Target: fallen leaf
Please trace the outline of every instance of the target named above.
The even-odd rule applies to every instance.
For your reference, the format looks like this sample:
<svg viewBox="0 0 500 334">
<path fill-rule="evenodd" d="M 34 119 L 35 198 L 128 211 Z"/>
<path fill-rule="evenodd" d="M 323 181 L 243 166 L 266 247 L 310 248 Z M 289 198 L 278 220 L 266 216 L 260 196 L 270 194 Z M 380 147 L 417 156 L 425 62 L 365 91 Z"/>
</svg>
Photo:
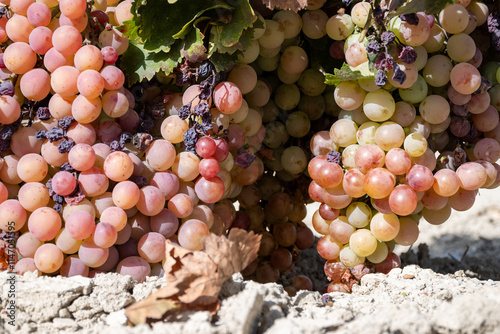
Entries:
<svg viewBox="0 0 500 334">
<path fill-rule="evenodd" d="M 8 261 L 7 247 L 8 249 L 7 243 L 2 240 L 0 240 L 0 271 L 6 270 L 9 266 Z"/>
<path fill-rule="evenodd" d="M 130 306 L 126 308 L 125 313 L 130 322 L 134 324 L 145 323 L 149 321 L 154 320 L 158 321 L 164 317 L 165 313 L 181 307 L 178 302 L 170 299 L 158 299 L 152 293 L 150 296 L 139 302 L 135 303 Z"/>
<path fill-rule="evenodd" d="M 166 240 L 166 258 L 164 266 L 166 278 L 166 284 L 147 298 L 128 307 L 125 311 L 127 317 L 131 323 L 137 324 L 166 319 L 172 319 L 182 311 L 206 310 L 214 314 L 218 309 L 220 303 L 218 297 L 223 284 L 227 280 L 235 273 L 239 272 L 256 259 L 260 245 L 261 235 L 235 228 L 230 231 L 227 237 L 212 234 L 202 240 L 203 247 L 202 251 L 189 251 Z"/>
<path fill-rule="evenodd" d="M 276 7 L 285 10 L 289 9 L 295 12 L 297 12 L 302 9 L 306 7 L 308 5 L 308 1 L 306 0 L 262 0 L 263 2 L 269 9 L 274 10 Z"/>
</svg>

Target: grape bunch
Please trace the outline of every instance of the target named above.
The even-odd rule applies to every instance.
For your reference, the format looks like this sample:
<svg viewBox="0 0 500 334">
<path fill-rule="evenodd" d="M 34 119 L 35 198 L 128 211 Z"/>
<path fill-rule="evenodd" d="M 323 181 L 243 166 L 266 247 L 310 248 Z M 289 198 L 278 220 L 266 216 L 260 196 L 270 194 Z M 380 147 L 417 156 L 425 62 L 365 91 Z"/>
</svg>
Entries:
<svg viewBox="0 0 500 334">
<path fill-rule="evenodd" d="M 389 9 L 363 2 L 356 3 L 325 21 L 325 32 L 334 41 L 329 49 L 332 58 L 344 60 L 351 72 L 361 74 L 355 79 L 338 80 L 334 92 L 335 102 L 341 110 L 325 136 L 333 149 L 327 153 L 314 154 L 307 168 L 312 181 L 309 186 L 309 197 L 322 204 L 313 216 L 313 227 L 323 236 L 316 245 L 319 253 L 326 261 L 324 271 L 331 282 L 326 291 L 348 291 L 362 275 L 373 270 L 385 273 L 401 264 L 399 258 L 392 252 L 396 244 L 408 246 L 417 241 L 421 217 L 431 224 L 442 224 L 449 218 L 452 210 L 465 211 L 473 205 L 480 188 L 496 188 L 500 183 L 500 167 L 497 162 L 500 157 L 498 98 L 498 62 L 486 60 L 491 54 L 488 40 L 484 36 L 489 7 L 481 1 L 459 1 L 447 5 L 435 16 L 420 12 L 390 17 Z"/>
<path fill-rule="evenodd" d="M 387 272 L 401 263 L 393 251 L 396 244 L 411 245 L 417 240 L 421 217 L 433 225 L 445 222 L 453 210 L 463 211 L 471 207 L 480 188 L 494 188 L 500 184 L 499 94 L 500 64 L 495 61 L 496 12 L 483 2 L 463 0 L 442 8 L 436 16 L 423 12 L 394 15 L 395 9 L 369 2 L 343 2 L 311 1 L 300 11 L 266 9 L 260 0 L 251 1 L 256 17 L 243 50 L 237 51 L 237 62 L 222 71 L 209 56 L 182 60 L 172 73 L 159 72 L 150 79 L 130 84 L 121 66 L 131 46 L 125 27 L 135 17 L 133 0 L 88 1 L 83 0 L 1 0 L 0 23 L 0 242 L 17 238 L 17 273 L 36 270 L 47 275 L 92 276 L 99 272 L 116 271 L 143 282 L 148 275 L 162 275 L 167 240 L 190 250 L 201 250 L 201 239 L 211 233 L 221 235 L 233 228 L 251 230 L 263 235 L 258 258 L 243 271 L 244 277 L 262 282 L 277 282 L 293 270 L 301 251 L 315 245 L 314 235 L 304 221 L 309 203 L 321 203 L 312 217 L 312 226 L 321 236 L 316 250 L 326 261 L 324 271 L 331 283 L 326 291 L 348 291 L 369 271 Z M 311 279 L 299 275 L 285 289 L 292 295 L 300 289 L 312 289 Z"/>
<path fill-rule="evenodd" d="M 302 222 L 305 206 L 300 202 L 300 217 L 286 209 L 280 226 L 270 229 L 263 223 L 264 209 L 261 195 L 256 183 L 264 173 L 264 163 L 259 155 L 265 135 L 261 110 L 249 97 L 256 85 L 256 72 L 249 66 L 236 66 L 229 72 L 217 72 L 210 61 L 183 64 L 176 75 L 166 76 L 159 72 L 153 80 L 126 87 L 126 76 L 120 68 L 120 58 L 129 48 L 129 40 L 122 32 L 123 23 L 131 19 L 132 0 L 96 2 L 91 5 L 84 1 L 44 1 L 14 0 L 4 4 L 0 30 L 2 39 L 1 68 L 1 113 L 0 224 L 2 243 L 15 237 L 18 259 L 15 269 L 19 274 L 36 270 L 42 274 L 70 276 L 79 275 L 91 277 L 100 272 L 114 271 L 129 275 L 140 282 L 150 275 L 162 275 L 165 259 L 165 244 L 168 240 L 190 250 L 201 250 L 201 238 L 213 233 L 220 235 L 232 228 L 241 228 L 276 237 L 277 243 L 263 245 L 262 257 L 246 270 L 246 274 L 262 281 L 278 281 L 276 270 L 289 271 L 301 250 L 312 246 L 314 239 L 311 231 Z M 288 194 L 273 190 L 265 200 L 270 208 L 290 199 Z M 308 279 L 298 277 L 295 284 L 299 288 L 310 287 Z M 271 262 L 273 274 L 271 279 L 261 273 Z M 255 76 L 254 82 L 243 80 L 249 68 Z"/>
</svg>

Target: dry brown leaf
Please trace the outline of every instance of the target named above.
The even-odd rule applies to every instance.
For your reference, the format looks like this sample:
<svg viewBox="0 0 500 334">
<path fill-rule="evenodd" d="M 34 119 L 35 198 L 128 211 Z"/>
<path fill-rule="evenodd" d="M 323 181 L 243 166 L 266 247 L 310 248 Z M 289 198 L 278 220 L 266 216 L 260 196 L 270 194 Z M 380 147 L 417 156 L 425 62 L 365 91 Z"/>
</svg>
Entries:
<svg viewBox="0 0 500 334">
<path fill-rule="evenodd" d="M 262 1 L 269 9 L 274 10 L 276 7 L 284 10 L 289 9 L 295 12 L 297 12 L 302 9 L 306 7 L 308 5 L 308 1 L 306 0 L 262 0 Z"/>
<path fill-rule="evenodd" d="M 134 324 L 145 323 L 149 321 L 156 321 L 160 320 L 164 317 L 166 313 L 182 307 L 179 303 L 171 299 L 165 299 L 157 298 L 156 293 L 153 293 L 142 301 L 135 303 L 130 306 L 126 308 L 125 313 L 129 321 Z"/>
<path fill-rule="evenodd" d="M 239 229 L 232 229 L 227 237 L 213 234 L 203 239 L 203 249 L 199 251 L 190 251 L 166 241 L 166 258 L 165 265 L 166 285 L 142 301 L 134 304 L 126 309 L 126 315 L 131 322 L 136 324 L 163 319 L 168 316 L 187 310 L 207 310 L 215 313 L 219 306 L 218 296 L 224 282 L 230 278 L 233 274 L 239 272 L 256 259 L 260 244 L 261 235 Z"/>
</svg>

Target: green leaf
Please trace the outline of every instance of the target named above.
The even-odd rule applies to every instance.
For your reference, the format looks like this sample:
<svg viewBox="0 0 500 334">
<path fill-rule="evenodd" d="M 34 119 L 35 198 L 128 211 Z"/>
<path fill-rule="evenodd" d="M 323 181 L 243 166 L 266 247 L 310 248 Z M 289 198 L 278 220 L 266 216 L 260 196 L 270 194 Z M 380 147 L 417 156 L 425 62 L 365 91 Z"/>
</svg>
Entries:
<svg viewBox="0 0 500 334">
<path fill-rule="evenodd" d="M 210 59 L 211 61 L 214 65 L 215 69 L 217 72 L 222 71 L 228 69 L 230 65 L 236 63 L 237 61 L 237 56 L 238 55 L 234 54 L 221 53 L 215 52 Z"/>
<path fill-rule="evenodd" d="M 180 52 L 183 45 L 181 42 L 174 44 L 170 52 L 151 53 L 147 50 L 145 50 L 142 44 L 131 41 L 130 42 L 128 49 L 122 56 L 120 60 L 120 66 L 126 75 L 129 85 L 143 80 L 144 79 L 151 80 L 155 74 L 161 70 L 165 71 L 165 75 L 169 75 L 182 59 Z"/>
<path fill-rule="evenodd" d="M 337 85 L 344 81 L 350 81 L 368 77 L 370 76 L 364 75 L 360 70 L 353 70 L 348 64 L 344 63 L 340 69 L 335 69 L 333 74 L 327 73 L 325 77 L 325 83 L 331 85 Z"/>
<path fill-rule="evenodd" d="M 428 14 L 436 14 L 440 12 L 448 3 L 454 3 L 454 0 L 408 0 L 400 7 L 396 10 L 392 16 L 406 14 L 421 12 L 424 12 Z"/>
<path fill-rule="evenodd" d="M 220 41 L 222 45 L 226 47 L 230 47 L 234 45 L 238 42 L 243 31 L 248 28 L 252 26 L 254 21 L 256 21 L 257 17 L 252 8 L 248 0 L 234 0 L 230 2 L 235 7 L 232 13 L 232 17 L 230 21 L 226 24 L 222 25 L 222 28 L 220 32 Z"/>
<path fill-rule="evenodd" d="M 186 37 L 183 44 L 184 44 L 182 51 L 182 56 L 190 62 L 194 63 L 199 62 L 207 58 L 206 53 L 206 49 L 203 40 L 204 36 L 198 28 L 193 28 L 190 32 Z"/>
<path fill-rule="evenodd" d="M 220 40 L 220 35 L 221 27 L 217 25 L 212 27 L 210 36 L 209 41 L 209 57 L 212 57 L 216 53 L 226 53 L 231 55 L 239 50 L 243 52 L 244 48 L 242 43 L 237 43 L 233 45 L 228 47 L 223 45 Z M 245 43 L 246 41 L 246 37 L 244 37 Z"/>
<path fill-rule="evenodd" d="M 127 35 L 131 39 L 137 40 L 139 37 L 144 43 L 144 48 L 153 52 L 168 52 L 170 48 L 176 39 L 184 38 L 189 32 L 192 27 L 192 23 L 204 13 L 211 10 L 220 8 L 229 9 L 233 8 L 220 0 L 205 0 L 201 1 L 183 0 L 179 0 L 173 3 L 167 0 L 144 0 L 140 2 L 137 1 L 133 3 L 131 12 L 134 14 L 134 18 L 125 27 Z"/>
<path fill-rule="evenodd" d="M 369 68 L 371 72 L 376 72 L 377 70 L 375 67 L 376 60 L 377 60 L 380 55 L 380 53 L 367 53 L 367 57 L 369 61 Z"/>
</svg>

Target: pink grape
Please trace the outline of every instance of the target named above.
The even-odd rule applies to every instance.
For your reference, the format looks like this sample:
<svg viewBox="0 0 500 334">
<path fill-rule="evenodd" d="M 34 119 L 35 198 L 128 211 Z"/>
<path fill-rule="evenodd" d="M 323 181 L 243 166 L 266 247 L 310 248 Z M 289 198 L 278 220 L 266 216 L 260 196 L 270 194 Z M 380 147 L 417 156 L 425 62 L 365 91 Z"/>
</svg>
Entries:
<svg viewBox="0 0 500 334">
<path fill-rule="evenodd" d="M 51 243 L 47 243 L 40 246 L 36 251 L 34 257 L 34 261 L 37 269 L 44 273 L 51 273 L 55 272 L 60 269 L 64 261 L 64 257 L 62 251 L 55 245 Z"/>
<path fill-rule="evenodd" d="M 131 181 L 128 180 L 117 183 L 113 189 L 112 194 L 113 201 L 115 205 L 125 210 L 132 208 L 136 205 L 139 200 L 140 196 L 140 190 L 138 185 Z"/>
<path fill-rule="evenodd" d="M 131 239 L 138 241 L 143 235 L 151 231 L 150 221 L 150 217 L 147 216 L 139 212 L 136 214 L 127 221 L 127 224 L 131 226 Z"/>
<path fill-rule="evenodd" d="M 375 209 L 379 212 L 383 214 L 388 214 L 393 213 L 390 207 L 389 202 L 389 196 L 387 196 L 387 197 L 379 199 L 375 199 L 371 198 L 371 203 L 374 208 Z"/>
<path fill-rule="evenodd" d="M 432 187 L 437 194 L 444 197 L 449 197 L 456 193 L 460 187 L 460 180 L 455 171 L 448 169 L 442 169 L 437 171 L 434 175 L 434 182 Z"/>
<path fill-rule="evenodd" d="M 332 238 L 335 241 L 342 244 L 348 243 L 350 236 L 354 233 L 355 229 L 348 221 L 346 216 L 340 216 L 331 222 L 329 226 L 329 234 Z"/>
<path fill-rule="evenodd" d="M 334 188 L 324 188 L 322 195 L 322 201 L 331 207 L 337 209 L 342 209 L 348 206 L 352 199 L 344 190 L 341 184 Z"/>
<path fill-rule="evenodd" d="M 138 256 L 129 256 L 120 261 L 117 266 L 116 272 L 123 275 L 130 275 L 133 279 L 139 283 L 145 282 L 147 276 L 149 276 L 151 272 L 151 268 L 148 262 Z"/>
<path fill-rule="evenodd" d="M 9 124 L 14 123 L 18 119 L 21 114 L 20 104 L 12 97 L 7 95 L 2 95 L 4 96 L 0 96 L 0 123 L 4 124 Z"/>
<path fill-rule="evenodd" d="M 219 162 L 214 158 L 206 158 L 201 160 L 199 165 L 200 175 L 205 178 L 209 179 L 214 177 L 218 174 L 220 169 Z"/>
<path fill-rule="evenodd" d="M 115 243 L 117 239 L 117 231 L 114 225 L 103 221 L 96 225 L 93 234 L 93 241 L 98 247 L 107 248 L 111 247 Z"/>
<path fill-rule="evenodd" d="M 29 232 L 26 232 L 20 236 L 17 240 L 16 244 L 16 248 L 18 252 L 21 256 L 25 258 L 28 257 L 32 258 L 34 255 L 36 251 L 43 243 L 43 242 L 37 239 L 33 234 Z"/>
<path fill-rule="evenodd" d="M 74 63 L 74 55 L 64 55 L 57 50 L 52 46 L 45 54 L 43 62 L 46 69 L 50 72 L 54 72 L 58 68 L 62 66 L 72 66 Z"/>
<path fill-rule="evenodd" d="M 37 182 L 28 182 L 23 184 L 19 190 L 18 195 L 18 201 L 26 211 L 32 212 L 37 209 L 48 205 L 50 198 L 49 192 L 45 185 L 41 183 Z"/>
<path fill-rule="evenodd" d="M 478 159 L 487 161 L 493 163 L 500 159 L 500 143 L 494 139 L 490 138 L 483 138 L 478 141 L 475 144 L 473 152 L 474 152 L 474 156 Z"/>
<path fill-rule="evenodd" d="M 319 206 L 318 212 L 321 217 L 326 220 L 330 220 L 331 221 L 335 219 L 339 216 L 340 210 L 338 209 L 334 209 L 328 206 L 327 204 L 323 203 Z"/>
<path fill-rule="evenodd" d="M 138 243 L 138 251 L 140 256 L 144 259 L 150 263 L 156 263 L 162 261 L 165 257 L 165 245 L 166 239 L 162 234 L 154 232 L 149 232 L 141 237 Z"/>
<path fill-rule="evenodd" d="M 117 232 L 117 239 L 115 243 L 115 245 L 121 245 L 127 242 L 131 237 L 132 228 L 131 225 L 127 224 L 126 224 L 122 230 Z"/>
<path fill-rule="evenodd" d="M 409 186 L 413 188 L 414 190 L 419 192 L 421 191 L 425 191 L 432 187 L 434 180 L 434 176 L 430 170 L 430 169 L 424 166 L 420 165 L 413 165 L 406 175 L 406 179 Z"/>
<path fill-rule="evenodd" d="M 61 221 L 61 217 L 54 209 L 46 207 L 35 209 L 28 219 L 28 228 L 31 234 L 36 238 L 41 241 L 48 241 L 54 239 L 61 228 L 62 223 Z"/>
<path fill-rule="evenodd" d="M 426 191 L 421 199 L 422 204 L 427 208 L 430 210 L 439 210 L 446 206 L 448 202 L 448 197 L 441 196 L 436 193 L 432 187 Z"/>
<path fill-rule="evenodd" d="M 82 262 L 76 255 L 74 255 L 66 258 L 63 263 L 60 269 L 60 274 L 65 277 L 70 277 L 79 275 L 85 277 L 87 277 L 89 273 L 89 267 Z"/>
<path fill-rule="evenodd" d="M 159 233 L 166 238 L 170 237 L 176 233 L 179 226 L 179 219 L 169 210 L 164 207 L 160 213 L 150 218 L 150 223 L 151 231 Z"/>
<path fill-rule="evenodd" d="M 98 127 L 97 128 L 97 135 L 98 141 L 100 141 L 109 145 L 112 141 L 117 140 L 119 140 L 120 135 L 123 130 L 122 129 L 118 123 L 114 121 L 105 121 L 101 123 L 100 123 Z"/>
<path fill-rule="evenodd" d="M 116 90 L 122 87 L 124 83 L 125 79 L 125 76 L 121 69 L 117 67 L 112 65 L 108 65 L 103 68 L 100 73 L 104 80 L 104 88 L 107 90 Z"/>
<path fill-rule="evenodd" d="M 75 19 L 71 19 L 66 16 L 62 13 L 59 17 L 59 25 L 62 26 L 66 25 L 75 27 L 79 32 L 83 32 L 87 26 L 88 22 L 88 17 L 87 13 L 84 13 L 84 15 L 79 17 Z"/>
<path fill-rule="evenodd" d="M 80 48 L 83 40 L 79 30 L 72 26 L 61 26 L 53 32 L 52 39 L 52 43 L 55 49 L 63 55 L 66 56 L 74 55 Z"/>
<path fill-rule="evenodd" d="M 325 188 L 334 188 L 341 184 L 344 174 L 342 169 L 339 164 L 330 162 L 325 162 L 322 166 L 319 171 L 318 176 L 317 183 L 321 186 Z"/>
<path fill-rule="evenodd" d="M 39 26 L 32 31 L 29 36 L 29 44 L 33 51 L 40 55 L 44 55 L 53 47 L 52 42 L 52 31 L 48 28 L 43 26 Z"/>
<path fill-rule="evenodd" d="M 124 228 L 127 223 L 127 215 L 125 211 L 121 208 L 113 206 L 109 206 L 102 211 L 100 217 L 100 221 L 102 222 L 106 222 L 112 225 L 113 225 L 116 230 L 116 231 L 120 231 Z"/>
<path fill-rule="evenodd" d="M 90 145 L 94 144 L 96 140 L 96 134 L 94 129 L 92 125 L 88 124 L 82 124 L 75 122 L 70 127 L 67 132 L 67 137 L 75 141 L 75 143 L 86 143 Z"/>
<path fill-rule="evenodd" d="M 326 156 L 316 156 L 309 161 L 308 166 L 308 172 L 310 177 L 316 182 L 319 180 L 319 176 L 321 171 L 323 167 L 326 163 Z"/>
<path fill-rule="evenodd" d="M 165 205 L 165 198 L 161 190 L 156 187 L 152 186 L 146 186 L 140 189 L 140 193 L 139 200 L 136 205 L 140 212 L 148 216 L 153 216 L 161 212 Z"/>
<path fill-rule="evenodd" d="M 334 240 L 331 236 L 328 235 L 323 237 L 318 241 L 317 248 L 317 250 L 320 256 L 327 260 L 334 260 L 338 258 L 340 254 L 340 251 L 343 245 L 339 243 Z"/>
<path fill-rule="evenodd" d="M 126 180 L 132 175 L 134 168 L 133 163 L 130 157 L 124 152 L 117 151 L 109 154 L 106 158 L 103 165 L 104 172 L 109 179 L 118 182 Z"/>
<path fill-rule="evenodd" d="M 94 233 L 95 227 L 96 229 L 94 218 L 91 214 L 85 211 L 75 211 L 69 215 L 65 221 L 65 227 L 68 234 L 74 239 L 85 239 Z"/>
<path fill-rule="evenodd" d="M 86 144 L 76 144 L 70 151 L 68 155 L 68 161 L 73 168 L 79 171 L 84 171 L 90 168 L 94 165 L 95 159 L 96 157 L 95 152 L 90 145 Z"/>
<path fill-rule="evenodd" d="M 364 189 L 369 196 L 375 199 L 383 198 L 387 196 L 391 193 L 394 188 L 395 184 L 395 178 L 393 174 L 384 168 L 377 167 L 369 170 L 364 179 Z"/>
<path fill-rule="evenodd" d="M 381 148 L 374 144 L 367 144 L 361 146 L 356 152 L 354 157 L 356 165 L 360 171 L 366 174 L 370 169 L 381 167 L 384 165 L 385 156 L 384 152 Z"/>
<path fill-rule="evenodd" d="M 389 252 L 385 260 L 379 263 L 375 264 L 375 267 L 376 271 L 384 274 L 388 274 L 391 270 L 395 268 L 399 268 L 401 265 L 401 261 L 399 257 L 399 256 L 392 252 Z"/>
<path fill-rule="evenodd" d="M 45 70 L 38 68 L 29 71 L 23 75 L 21 79 L 20 84 L 21 91 L 26 98 L 33 101 L 40 101 L 44 99 L 48 94 L 50 90 L 50 76 Z"/>
<path fill-rule="evenodd" d="M 220 162 L 224 161 L 227 157 L 229 153 L 228 145 L 226 140 L 222 138 L 217 138 L 219 139 L 215 139 L 216 148 L 215 152 L 212 156 L 218 160 Z"/>
<path fill-rule="evenodd" d="M 308 193 L 311 199 L 315 201 L 316 202 L 323 202 L 323 190 L 325 189 L 320 186 L 319 186 L 314 180 L 310 182 L 308 189 Z"/>
<path fill-rule="evenodd" d="M 168 205 L 168 209 L 174 213 L 176 217 L 180 218 L 184 218 L 190 215 L 193 210 L 194 206 L 193 201 L 189 196 L 185 194 L 180 193 L 175 195 L 169 200 Z"/>
<path fill-rule="evenodd" d="M 78 240 L 71 238 L 71 236 L 67 233 L 65 228 L 62 228 L 56 237 L 55 245 L 64 253 L 67 254 L 73 254 L 77 252 L 80 247 L 81 243 L 82 245 L 83 240 Z"/>
<path fill-rule="evenodd" d="M 196 181 L 195 186 L 195 192 L 199 199 L 206 203 L 214 203 L 221 199 L 224 194 L 225 189 L 223 181 L 219 177 L 215 176 L 216 177 L 209 178 L 201 177 Z"/>
<path fill-rule="evenodd" d="M 409 215 L 416 209 L 418 202 L 417 196 L 414 190 L 410 186 L 406 185 L 397 185 L 393 190 L 389 196 L 389 205 L 392 211 L 398 215 L 403 216 Z"/>
<path fill-rule="evenodd" d="M 163 172 L 158 172 L 154 174 L 150 182 L 151 185 L 156 187 L 161 190 L 165 197 L 165 200 L 169 200 L 173 196 L 178 193 L 180 185 L 179 178 L 173 173 L 169 171 Z"/>
<path fill-rule="evenodd" d="M 51 12 L 47 5 L 43 3 L 35 2 L 30 5 L 27 9 L 26 15 L 30 23 L 35 27 L 46 26 L 50 23 L 51 19 Z"/>
<path fill-rule="evenodd" d="M 201 250 L 203 246 L 201 240 L 206 236 L 210 235 L 209 229 L 207 225 L 201 221 L 197 219 L 190 219 L 183 223 L 179 229 L 178 238 L 181 246 L 190 250 Z"/>
<path fill-rule="evenodd" d="M 476 162 L 467 162 L 457 167 L 456 174 L 460 180 L 460 187 L 466 190 L 475 190 L 483 186 L 487 179 L 487 175 L 486 170 L 482 165 Z"/>
<path fill-rule="evenodd" d="M 465 211 L 471 208 L 474 204 L 477 194 L 477 190 L 468 190 L 460 188 L 457 192 L 448 199 L 448 203 L 453 210 L 460 211 Z"/>
<path fill-rule="evenodd" d="M 15 265 L 14 270 L 18 275 L 24 275 L 24 273 L 29 272 L 34 272 L 38 270 L 35 263 L 33 258 L 30 258 L 26 257 L 19 260 L 18 261 Z"/>
<path fill-rule="evenodd" d="M 105 174 L 102 169 L 93 166 L 81 172 L 78 178 L 79 183 L 82 190 L 86 196 L 92 197 L 101 195 L 105 193 L 109 185 L 109 180 Z"/>
<path fill-rule="evenodd" d="M 224 114 L 232 114 L 236 112 L 240 109 L 242 102 L 242 96 L 241 92 L 237 86 L 233 82 L 225 81 L 218 84 L 215 88 L 213 93 L 214 103 L 218 110 Z"/>
<path fill-rule="evenodd" d="M 61 12 L 62 13 L 68 17 L 72 19 L 76 19 L 84 14 L 87 7 L 87 2 L 84 0 L 60 0 L 59 3 L 59 8 Z"/>
<path fill-rule="evenodd" d="M 99 97 L 103 91 L 105 84 L 103 77 L 96 71 L 91 69 L 87 69 L 80 73 L 77 80 L 77 88 L 80 93 L 87 98 L 91 99 Z"/>
<path fill-rule="evenodd" d="M 101 54 L 102 52 L 104 62 L 107 64 L 113 64 L 117 61 L 118 57 L 117 50 L 110 46 L 106 46 L 101 49 Z"/>
<path fill-rule="evenodd" d="M 111 269 L 115 268 L 118 263 L 120 259 L 120 256 L 118 251 L 116 247 L 113 246 L 109 248 L 109 252 L 108 257 L 105 263 L 95 269 L 100 270 L 104 271 L 102 272 L 107 272 L 113 270 Z"/>
<path fill-rule="evenodd" d="M 104 264 L 108 258 L 109 252 L 109 248 L 103 248 L 99 247 L 91 240 L 86 240 L 82 243 L 78 252 L 78 255 L 82 262 L 86 265 L 93 268 L 98 267 Z"/>
</svg>

